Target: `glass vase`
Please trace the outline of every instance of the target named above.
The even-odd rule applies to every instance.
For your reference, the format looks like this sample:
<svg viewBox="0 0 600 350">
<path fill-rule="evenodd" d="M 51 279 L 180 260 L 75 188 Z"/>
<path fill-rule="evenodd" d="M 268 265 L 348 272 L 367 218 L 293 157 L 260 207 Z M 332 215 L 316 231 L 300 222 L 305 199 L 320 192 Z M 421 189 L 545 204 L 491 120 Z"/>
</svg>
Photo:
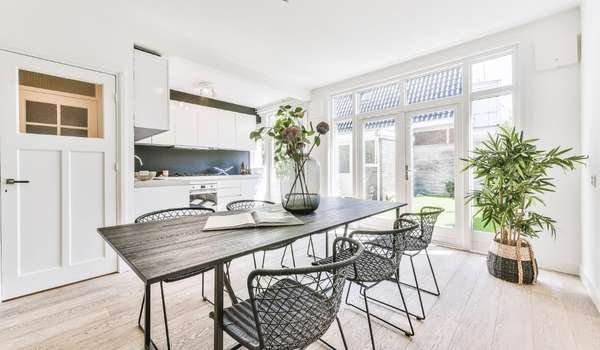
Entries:
<svg viewBox="0 0 600 350">
<path fill-rule="evenodd" d="M 279 169 L 281 202 L 284 208 L 290 212 L 304 214 L 312 212 L 318 208 L 320 201 L 320 166 L 318 161 L 313 159 L 302 160 L 297 162 L 293 160 L 289 159 L 279 164 Z"/>
</svg>

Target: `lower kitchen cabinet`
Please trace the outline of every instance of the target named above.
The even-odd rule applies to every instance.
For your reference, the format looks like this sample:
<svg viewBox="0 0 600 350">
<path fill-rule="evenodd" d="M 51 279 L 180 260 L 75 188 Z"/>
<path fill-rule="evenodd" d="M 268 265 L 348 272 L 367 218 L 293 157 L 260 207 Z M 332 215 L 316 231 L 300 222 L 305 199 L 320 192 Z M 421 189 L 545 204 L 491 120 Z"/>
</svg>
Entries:
<svg viewBox="0 0 600 350">
<path fill-rule="evenodd" d="M 189 207 L 189 196 L 190 186 L 161 186 L 159 187 L 137 187 L 134 191 L 134 203 L 135 207 L 134 214 L 135 218 L 143 214 L 154 211 L 172 208 Z"/>
</svg>

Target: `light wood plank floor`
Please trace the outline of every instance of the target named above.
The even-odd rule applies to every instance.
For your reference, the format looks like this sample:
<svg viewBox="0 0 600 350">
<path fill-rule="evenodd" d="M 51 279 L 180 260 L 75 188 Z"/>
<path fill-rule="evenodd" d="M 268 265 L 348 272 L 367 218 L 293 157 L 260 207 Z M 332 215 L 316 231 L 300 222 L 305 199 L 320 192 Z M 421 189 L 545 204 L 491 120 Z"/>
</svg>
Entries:
<svg viewBox="0 0 600 350">
<path fill-rule="evenodd" d="M 531 286 L 517 286 L 491 277 L 486 270 L 484 256 L 432 246 L 431 255 L 442 293 L 439 298 L 423 295 L 427 317 L 424 321 L 414 321 L 416 336 L 408 338 L 374 321 L 377 348 L 385 349 L 600 349 L 600 317 L 577 277 L 541 270 L 538 284 Z M 144 287 L 132 272 L 102 277 L 6 302 L 0 304 L 0 349 L 143 349 L 143 336 L 137 327 L 137 317 Z M 200 299 L 200 277 L 165 285 L 165 289 L 172 344 L 175 349 L 212 349 L 212 321 L 207 317 L 212 307 Z M 352 308 L 342 306 L 340 317 L 351 349 L 370 349 L 369 334 L 365 316 Z M 235 260 L 232 267 L 234 288 L 242 296 L 246 295 L 245 279 L 252 266 L 251 257 Z M 153 290 L 153 337 L 160 347 L 165 346 L 159 290 L 157 284 Z M 372 304 L 372 311 L 394 322 L 406 325 L 406 319 L 389 309 Z M 397 290 L 391 284 L 378 287 L 373 291 L 377 296 L 395 303 L 398 299 Z M 425 258 L 421 256 L 416 258 L 418 272 L 426 288 L 433 288 Z M 408 306 L 414 312 L 418 312 L 418 299 L 415 291 L 405 288 Z M 306 240 L 295 243 L 296 256 L 299 263 L 306 262 Z M 324 338 L 341 349 L 339 333 L 334 324 Z M 281 252 L 269 252 L 267 260 L 269 265 L 276 266 Z M 411 274 L 408 260 L 404 260 L 401 275 L 409 281 Z M 207 291 L 212 299 L 212 273 L 206 279 Z M 310 349 L 326 348 L 321 344 L 313 344 Z M 354 301 L 360 303 L 359 297 L 354 293 Z M 227 345 L 233 345 L 232 340 L 227 338 Z"/>
</svg>

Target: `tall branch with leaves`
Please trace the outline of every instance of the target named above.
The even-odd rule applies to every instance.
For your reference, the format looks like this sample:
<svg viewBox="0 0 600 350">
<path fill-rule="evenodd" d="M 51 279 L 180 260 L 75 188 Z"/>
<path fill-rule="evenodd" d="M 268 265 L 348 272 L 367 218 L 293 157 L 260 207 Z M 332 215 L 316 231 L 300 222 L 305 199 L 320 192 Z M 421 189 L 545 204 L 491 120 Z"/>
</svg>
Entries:
<svg viewBox="0 0 600 350">
<path fill-rule="evenodd" d="M 325 122 L 319 122 L 315 128 L 310 121 L 307 126 L 302 121 L 305 116 L 306 112 L 302 107 L 298 107 L 294 108 L 289 105 L 280 106 L 276 114 L 276 118 L 272 127 L 261 127 L 250 133 L 250 138 L 255 141 L 262 139 L 266 136 L 271 137 L 274 141 L 274 160 L 277 166 L 287 160 L 293 160 L 296 174 L 292 187 L 293 191 L 297 183 L 301 189 L 301 193 L 310 194 L 305 176 L 304 169 L 306 163 L 315 147 L 321 146 L 321 136 L 326 134 L 329 130 L 329 125 Z"/>
<path fill-rule="evenodd" d="M 541 196 L 545 193 L 555 191 L 554 179 L 548 176 L 548 171 L 556 166 L 566 171 L 574 170 L 577 164 L 583 164 L 587 156 L 578 155 L 566 156 L 573 149 L 556 147 L 546 151 L 538 149 L 536 145 L 537 139 L 525 139 L 522 131 L 518 133 L 515 128 L 501 127 L 496 135 L 488 134 L 488 139 L 475 149 L 471 157 L 462 159 L 466 164 L 463 172 L 472 168 L 475 180 L 481 184 L 481 189 L 477 189 L 467 195 L 467 203 L 472 203 L 477 210 L 476 215 L 481 214 L 484 226 L 492 225 L 496 233 L 495 239 L 504 244 L 514 245 L 523 237 L 536 237 L 545 227 L 554 238 L 556 234 L 555 220 L 535 210 L 536 206 L 546 206 Z"/>
</svg>

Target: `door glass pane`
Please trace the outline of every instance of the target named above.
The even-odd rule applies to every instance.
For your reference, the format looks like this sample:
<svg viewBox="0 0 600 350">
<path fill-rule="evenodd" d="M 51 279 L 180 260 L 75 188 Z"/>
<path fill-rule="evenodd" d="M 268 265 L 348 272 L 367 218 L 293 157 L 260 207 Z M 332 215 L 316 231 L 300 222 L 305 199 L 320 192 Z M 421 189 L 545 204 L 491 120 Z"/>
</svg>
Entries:
<svg viewBox="0 0 600 350">
<path fill-rule="evenodd" d="M 379 200 L 392 201 L 396 199 L 396 171 L 395 167 L 396 159 L 396 137 L 395 118 L 387 118 L 389 119 L 370 120 L 363 123 L 363 198 L 373 200 Z M 395 218 L 395 212 L 390 212 L 382 215 L 391 219 Z"/>
<path fill-rule="evenodd" d="M 26 132 L 32 134 L 58 135 L 57 134 L 57 127 L 53 126 L 33 125 L 30 124 L 26 125 Z"/>
<path fill-rule="evenodd" d="M 452 108 L 415 115 L 411 117 L 412 149 L 412 158 L 411 162 L 412 170 L 412 211 L 419 211 L 425 206 L 441 207 L 445 210 L 438 219 L 437 226 L 454 227 L 455 223 L 455 172 L 456 168 L 455 159 L 455 147 L 454 128 L 455 112 Z"/>
<path fill-rule="evenodd" d="M 335 123 L 336 126 L 333 135 L 333 142 L 334 148 L 333 152 L 334 160 L 334 172 L 332 180 L 332 192 L 334 196 L 349 197 L 353 196 L 353 176 L 352 161 L 353 157 L 352 136 L 352 120 L 342 120 Z"/>
<path fill-rule="evenodd" d="M 44 134 L 62 136 L 70 136 L 103 138 L 103 130 L 102 102 L 103 102 L 102 85 L 70 79 L 24 70 L 19 70 L 19 89 L 20 103 L 25 105 L 20 106 L 20 133 Z"/>
<path fill-rule="evenodd" d="M 62 105 L 61 108 L 61 124 L 63 125 L 81 127 L 88 127 L 88 113 L 87 109 L 83 108 L 76 107 L 70 106 L 66 106 Z"/>
<path fill-rule="evenodd" d="M 66 136 L 87 137 L 89 132 L 85 129 L 78 129 L 62 127 L 61 130 L 61 136 Z"/>
<path fill-rule="evenodd" d="M 54 104 L 28 100 L 24 103 L 26 103 L 25 110 L 26 122 L 31 123 L 37 123 L 57 125 L 57 106 Z"/>
<path fill-rule="evenodd" d="M 473 149 L 479 146 L 484 141 L 488 139 L 488 134 L 495 134 L 498 126 L 511 123 L 513 118 L 513 107 L 512 94 L 472 101 L 472 129 L 471 131 L 473 144 L 472 145 Z M 492 225 L 484 226 L 482 222 L 481 215 L 478 214 L 473 217 L 473 228 L 475 231 L 494 232 Z M 480 188 L 480 183 L 474 180 L 472 189 L 476 190 Z M 476 210 L 472 211 L 475 215 Z"/>
<path fill-rule="evenodd" d="M 513 72 L 512 65 L 512 54 L 476 63 L 472 65 L 472 91 L 474 92 L 512 85 L 512 76 Z"/>
</svg>

